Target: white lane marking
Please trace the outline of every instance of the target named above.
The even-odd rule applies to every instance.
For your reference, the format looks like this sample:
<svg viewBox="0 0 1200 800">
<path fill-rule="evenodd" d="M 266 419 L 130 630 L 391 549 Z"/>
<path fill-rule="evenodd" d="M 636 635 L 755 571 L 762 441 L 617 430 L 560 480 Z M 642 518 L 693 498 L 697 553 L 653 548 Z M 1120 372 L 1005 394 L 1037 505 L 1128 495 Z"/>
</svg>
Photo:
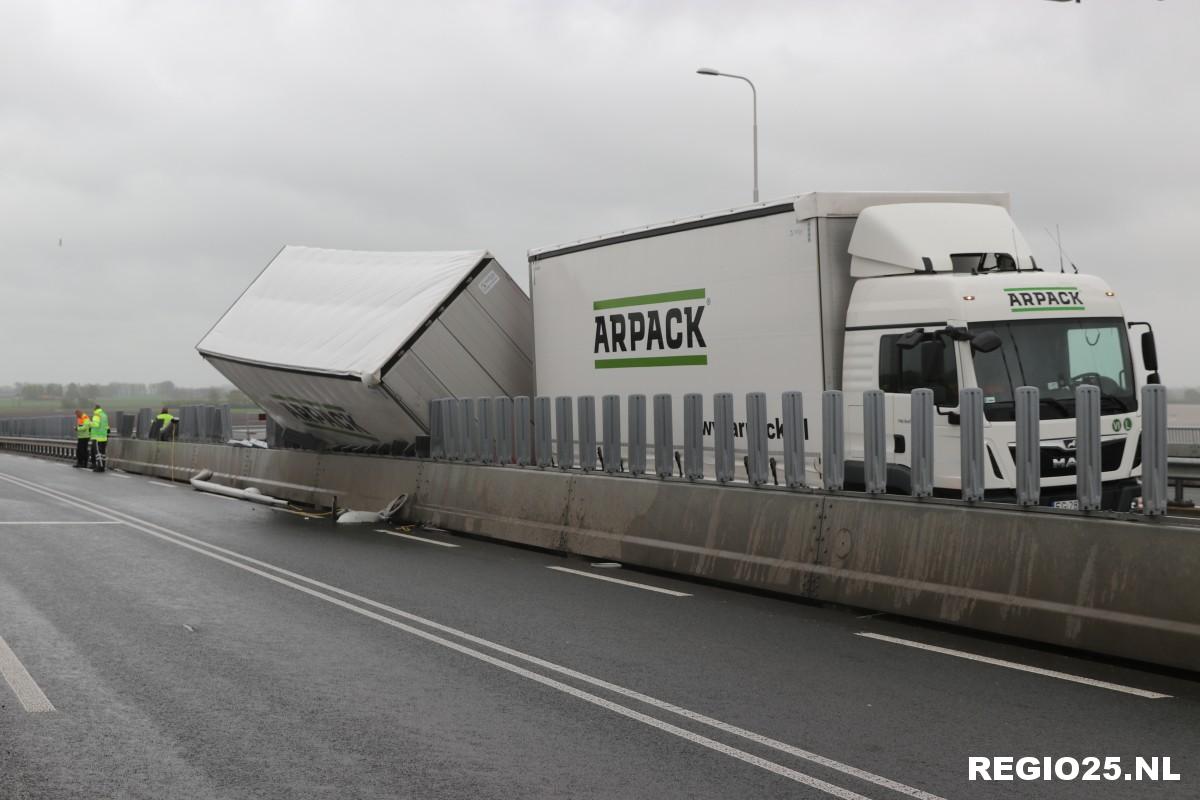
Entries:
<svg viewBox="0 0 1200 800">
<path fill-rule="evenodd" d="M 4 639 L 0 636 L 0 672 L 25 710 L 30 713 L 38 713 L 55 712 L 56 710 Z"/>
<path fill-rule="evenodd" d="M 64 525 L 116 525 L 122 523 L 111 521 L 42 521 L 0 521 L 0 525 L 11 525 L 15 526 L 34 525 L 51 525 L 55 526 Z"/>
<path fill-rule="evenodd" d="M 129 479 L 131 476 L 115 472 L 109 473 L 114 477 L 125 479 Z"/>
<path fill-rule="evenodd" d="M 874 639 L 923 650 L 1008 668 L 1086 685 L 1129 694 L 1150 699 L 1166 699 L 1172 696 L 1159 693 L 1088 678 L 975 654 L 967 652 L 869 632 L 857 632 L 858 636 Z"/>
<path fill-rule="evenodd" d="M 183 484 L 173 483 L 168 483 L 150 480 L 147 484 L 151 485 L 163 487 L 174 488 L 181 487 Z"/>
<path fill-rule="evenodd" d="M 618 584 L 677 597 L 690 597 L 690 594 L 653 586 L 591 573 L 559 566 L 547 566 L 548 569 Z"/>
<path fill-rule="evenodd" d="M 393 536 L 444 547 L 453 548 L 459 548 L 459 544 L 444 542 L 396 531 L 392 531 L 384 529 L 375 529 L 375 531 Z"/>
<path fill-rule="evenodd" d="M 108 509 L 98 504 L 59 494 L 40 485 L 0 472 L 0 478 L 53 498 L 111 519 L 121 519 L 129 526 L 216 559 L 227 561 L 209 550 L 222 553 L 332 593 L 459 638 L 474 644 L 690 720 L 845 774 L 919 800 L 946 800 L 939 796 L 696 712 L 488 640 L 455 628 L 385 604 L 199 539 L 194 538 L 114 509 Z M 227 562 L 243 569 L 250 569 L 234 561 Z M 270 580 L 280 580 L 273 576 L 263 574 Z M 167 536 L 154 532 L 151 528 L 164 532 Z M 203 547 L 195 547 L 184 542 L 190 542 Z"/>
</svg>

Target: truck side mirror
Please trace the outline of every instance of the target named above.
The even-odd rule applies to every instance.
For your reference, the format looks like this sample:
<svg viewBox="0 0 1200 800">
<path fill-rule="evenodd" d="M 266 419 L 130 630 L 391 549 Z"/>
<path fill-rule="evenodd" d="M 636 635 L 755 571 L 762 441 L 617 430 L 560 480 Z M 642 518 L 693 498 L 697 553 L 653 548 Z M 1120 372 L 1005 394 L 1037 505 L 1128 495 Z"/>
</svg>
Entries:
<svg viewBox="0 0 1200 800">
<path fill-rule="evenodd" d="M 896 345 L 902 350 L 908 350 L 926 341 L 924 328 L 917 328 L 896 338 Z"/>
<path fill-rule="evenodd" d="M 994 351 L 1002 346 L 1002 339 L 993 331 L 981 331 L 972 338 L 971 343 L 973 350 L 980 352 L 989 353 Z"/>
<path fill-rule="evenodd" d="M 1158 372 L 1158 367 L 1155 338 L 1152 331 L 1147 331 L 1142 334 L 1141 339 L 1141 347 L 1144 366 L 1148 372 Z"/>
</svg>

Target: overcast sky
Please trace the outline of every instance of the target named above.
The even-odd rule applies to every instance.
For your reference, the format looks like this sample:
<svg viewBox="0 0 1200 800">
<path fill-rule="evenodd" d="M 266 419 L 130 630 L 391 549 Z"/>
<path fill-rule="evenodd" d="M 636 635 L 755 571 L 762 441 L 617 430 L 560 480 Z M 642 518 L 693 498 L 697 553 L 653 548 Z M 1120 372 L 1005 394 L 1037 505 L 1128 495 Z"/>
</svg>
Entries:
<svg viewBox="0 0 1200 800">
<path fill-rule="evenodd" d="M 766 200 L 812 190 L 999 190 L 1012 192 L 1014 215 L 1043 265 L 1057 265 L 1057 250 L 1043 228 L 1059 225 L 1070 258 L 1113 284 L 1130 317 L 1154 321 L 1167 384 L 1200 383 L 1196 230 L 1200 221 L 1200 3 L 1193 0 L 789 0 L 785 2 L 252 2 L 4 2 L 0 12 L 0 381 L 175 381 L 186 386 L 224 382 L 196 353 L 193 346 L 283 244 L 383 250 L 488 248 L 525 286 L 527 249 L 750 202 L 750 95 L 745 83 L 695 75 L 699 65 L 749 75 L 759 87 L 761 197 Z"/>
</svg>

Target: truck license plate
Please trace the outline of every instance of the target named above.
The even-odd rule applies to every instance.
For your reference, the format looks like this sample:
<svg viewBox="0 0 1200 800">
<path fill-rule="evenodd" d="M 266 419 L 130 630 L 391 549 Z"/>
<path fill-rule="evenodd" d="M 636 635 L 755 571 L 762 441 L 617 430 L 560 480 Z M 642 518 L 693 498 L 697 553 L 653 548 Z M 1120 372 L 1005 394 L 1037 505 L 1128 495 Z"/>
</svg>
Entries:
<svg viewBox="0 0 1200 800">
<path fill-rule="evenodd" d="M 1053 501 L 1051 505 L 1055 508 L 1077 510 L 1079 509 L 1079 503 L 1078 499 L 1071 499 L 1069 500 L 1061 500 Z"/>
</svg>

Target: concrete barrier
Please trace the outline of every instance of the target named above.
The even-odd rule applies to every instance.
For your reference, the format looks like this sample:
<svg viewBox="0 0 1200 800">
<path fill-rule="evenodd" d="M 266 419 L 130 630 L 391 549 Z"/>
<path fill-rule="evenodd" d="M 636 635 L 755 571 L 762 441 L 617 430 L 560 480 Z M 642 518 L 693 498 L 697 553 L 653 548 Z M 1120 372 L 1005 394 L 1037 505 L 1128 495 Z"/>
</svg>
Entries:
<svg viewBox="0 0 1200 800">
<path fill-rule="evenodd" d="M 422 460 L 188 444 L 150 442 L 118 440 L 110 448 L 113 463 L 129 470 L 182 480 L 202 468 L 214 469 L 216 480 L 304 503 L 328 505 L 336 494 L 340 506 L 380 510 L 402 492 L 410 496 L 404 512 L 413 521 L 508 541 L 806 598 L 891 613 L 1190 670 L 1200 668 L 1200 526 L 1179 520 L 1104 513 L 1092 514 L 951 501 L 779 489 Z"/>
<path fill-rule="evenodd" d="M 420 488 L 411 504 L 410 518 L 447 528 L 811 599 L 930 620 L 1104 654 L 1193 670 L 1200 669 L 1200 527 L 1134 517 L 1029 511 L 1010 506 L 966 506 L 957 503 L 849 494 L 800 493 L 735 486 L 499 469 L 431 461 L 423 466 Z"/>
</svg>

